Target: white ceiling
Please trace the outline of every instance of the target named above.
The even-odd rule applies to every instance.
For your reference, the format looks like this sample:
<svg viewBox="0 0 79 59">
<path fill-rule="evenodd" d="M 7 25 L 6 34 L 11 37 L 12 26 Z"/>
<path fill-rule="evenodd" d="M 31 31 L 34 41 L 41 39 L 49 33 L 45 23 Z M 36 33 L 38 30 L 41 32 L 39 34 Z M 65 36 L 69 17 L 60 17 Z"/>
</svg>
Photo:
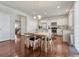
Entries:
<svg viewBox="0 0 79 59">
<path fill-rule="evenodd" d="M 46 17 L 55 16 L 67 14 L 69 12 L 66 12 L 66 10 L 69 11 L 73 5 L 75 3 L 71 1 L 72 2 L 66 1 L 60 1 L 62 2 L 58 1 L 57 2 L 55 1 L 1 1 L 0 3 L 10 7 L 13 8 L 14 8 L 28 14 L 32 16 L 40 14 L 39 15 L 43 16 L 41 17 Z M 57 8 L 57 6 L 60 6 L 60 8 Z"/>
</svg>

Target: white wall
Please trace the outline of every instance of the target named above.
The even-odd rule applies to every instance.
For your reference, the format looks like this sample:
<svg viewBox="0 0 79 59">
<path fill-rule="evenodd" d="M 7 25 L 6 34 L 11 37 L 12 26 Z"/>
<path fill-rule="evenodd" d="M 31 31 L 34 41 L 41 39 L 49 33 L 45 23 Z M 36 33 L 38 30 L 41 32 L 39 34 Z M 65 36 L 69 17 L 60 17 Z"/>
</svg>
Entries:
<svg viewBox="0 0 79 59">
<path fill-rule="evenodd" d="M 74 9 L 74 37 L 75 43 L 75 47 L 78 51 L 79 53 L 79 2 L 75 2 Z"/>
<path fill-rule="evenodd" d="M 5 25 L 4 31 L 5 30 L 5 32 L 7 32 L 7 33 L 2 35 L 3 31 L 1 31 L 1 29 L 0 29 L 0 35 L 4 36 L 4 38 L 0 37 L 0 39 L 1 41 L 4 41 L 5 39 L 15 39 L 15 19 L 17 19 L 17 17 L 18 15 L 26 16 L 27 17 L 27 21 L 26 22 L 27 24 L 26 24 L 26 32 L 35 31 L 36 29 L 35 28 L 36 28 L 36 21 L 33 21 L 32 17 L 20 11 L 11 8 L 13 8 L 8 7 L 1 4 L 0 4 L 0 27 L 1 27 L 1 24 L 3 22 L 3 25 Z M 1 17 L 4 17 L 1 19 Z M 6 24 L 8 24 L 6 25 Z M 5 15 L 5 16 L 4 15 Z M 8 15 L 8 16 L 7 16 Z M 5 22 L 4 21 L 5 21 Z M 7 28 L 6 28 L 7 27 Z M 7 30 L 6 30 L 7 29 Z M 2 33 L 1 32 L 2 32 Z M 4 36 L 5 35 L 5 36 Z"/>
<path fill-rule="evenodd" d="M 35 20 L 31 18 L 33 17 L 28 17 L 30 18 L 26 18 L 28 19 L 27 22 L 27 32 L 35 32 L 37 28 L 38 20 Z"/>
<path fill-rule="evenodd" d="M 0 41 L 11 39 L 10 38 L 10 34 L 9 36 L 10 32 L 10 15 L 2 13 L 0 13 Z M 8 39 L 6 39 L 6 38 L 7 38 Z"/>
<path fill-rule="evenodd" d="M 74 8 L 71 8 L 70 12 L 69 10 L 68 21 L 68 25 L 73 28 L 74 26 Z"/>
</svg>

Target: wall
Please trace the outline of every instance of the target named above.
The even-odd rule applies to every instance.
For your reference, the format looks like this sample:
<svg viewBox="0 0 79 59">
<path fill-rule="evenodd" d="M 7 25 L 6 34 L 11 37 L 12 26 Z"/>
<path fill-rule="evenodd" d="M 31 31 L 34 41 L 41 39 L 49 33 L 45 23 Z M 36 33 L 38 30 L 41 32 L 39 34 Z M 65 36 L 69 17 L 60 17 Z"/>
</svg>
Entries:
<svg viewBox="0 0 79 59">
<path fill-rule="evenodd" d="M 9 36 L 10 32 L 10 27 L 9 29 L 10 25 L 10 15 L 2 13 L 0 13 L 0 41 L 6 40 L 9 39 L 10 39 L 10 34 Z M 6 39 L 6 38 L 7 38 L 8 39 Z"/>
<path fill-rule="evenodd" d="M 35 32 L 37 28 L 38 20 L 35 20 L 29 17 L 28 19 L 30 20 L 27 20 L 27 32 Z"/>
<path fill-rule="evenodd" d="M 75 43 L 75 47 L 79 53 L 79 2 L 75 2 L 74 9 L 74 35 Z"/>
<path fill-rule="evenodd" d="M 68 25 L 73 28 L 74 26 L 74 8 L 70 8 L 72 9 L 69 11 L 68 20 L 69 18 L 68 22 Z"/>
<path fill-rule="evenodd" d="M 32 30 L 35 31 L 35 28 L 36 28 L 36 24 L 33 25 L 33 23 L 35 23 L 36 21 L 33 21 L 32 17 L 29 15 L 15 9 L 5 6 L 4 5 L 0 4 L 0 22 L 1 22 L 0 25 L 1 26 L 1 24 L 3 22 L 3 25 L 5 25 L 5 28 L 4 28 L 5 31 L 7 33 L 2 35 L 3 31 L 1 31 L 1 29 L 0 29 L 0 35 L 4 36 L 4 38 L 0 37 L 0 39 L 2 41 L 6 40 L 6 39 L 15 39 L 15 21 L 18 17 L 17 17 L 18 15 L 26 16 L 27 17 L 27 21 L 26 22 L 27 24 L 26 24 L 26 32 L 29 32 L 32 31 Z M 3 17 L 3 19 L 1 19 L 1 17 Z M 4 35 L 6 35 L 5 37 Z M 8 27 L 6 28 L 6 27 Z M 6 29 L 8 29 L 6 30 Z M 4 15 L 5 15 L 5 16 Z M 5 21 L 5 22 L 4 22 Z M 2 32 L 2 33 L 1 33 Z"/>
</svg>

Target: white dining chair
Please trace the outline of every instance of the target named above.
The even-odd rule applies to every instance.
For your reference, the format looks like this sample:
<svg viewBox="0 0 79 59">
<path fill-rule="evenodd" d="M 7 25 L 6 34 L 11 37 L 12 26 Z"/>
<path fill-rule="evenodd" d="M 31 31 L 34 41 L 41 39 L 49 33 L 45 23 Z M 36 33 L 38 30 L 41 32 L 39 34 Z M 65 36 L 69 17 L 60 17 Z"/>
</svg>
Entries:
<svg viewBox="0 0 79 59">
<path fill-rule="evenodd" d="M 33 47 L 33 42 L 35 41 L 29 40 L 29 43 L 30 47 Z"/>
<path fill-rule="evenodd" d="M 29 39 L 31 38 L 27 38 L 25 41 L 26 47 L 29 48 Z"/>
<path fill-rule="evenodd" d="M 48 41 L 47 43 L 47 38 L 45 38 L 45 51 L 47 54 L 47 45 Z"/>
<path fill-rule="evenodd" d="M 30 38 L 29 35 L 25 35 L 26 38 L 25 43 L 27 48 L 29 48 L 30 44 L 30 40 L 29 42 Z"/>
<path fill-rule="evenodd" d="M 34 40 L 33 49 L 34 51 L 37 47 L 38 40 Z"/>
</svg>

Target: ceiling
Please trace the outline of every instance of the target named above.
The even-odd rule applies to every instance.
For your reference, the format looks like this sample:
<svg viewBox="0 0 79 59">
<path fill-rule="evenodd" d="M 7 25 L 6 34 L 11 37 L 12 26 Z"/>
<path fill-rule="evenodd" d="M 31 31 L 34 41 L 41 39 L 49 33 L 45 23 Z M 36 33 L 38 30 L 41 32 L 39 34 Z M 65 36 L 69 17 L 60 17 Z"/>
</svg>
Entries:
<svg viewBox="0 0 79 59">
<path fill-rule="evenodd" d="M 67 14 L 68 12 L 72 7 L 74 3 L 73 1 L 1 1 L 0 3 L 10 7 L 13 8 L 14 8 L 28 14 L 32 16 L 37 15 L 41 15 L 42 17 L 46 17 L 55 16 Z M 58 5 L 58 9 L 57 7 Z"/>
</svg>

